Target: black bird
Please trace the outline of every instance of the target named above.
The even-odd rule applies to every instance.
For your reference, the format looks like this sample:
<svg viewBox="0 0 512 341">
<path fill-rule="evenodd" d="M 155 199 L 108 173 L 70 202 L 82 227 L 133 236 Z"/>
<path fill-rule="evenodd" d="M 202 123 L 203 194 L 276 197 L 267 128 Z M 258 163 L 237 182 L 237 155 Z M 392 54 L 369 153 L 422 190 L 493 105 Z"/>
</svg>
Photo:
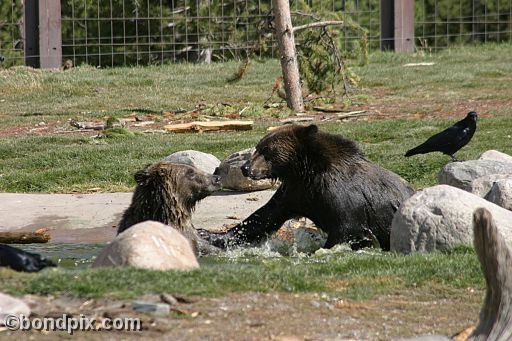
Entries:
<svg viewBox="0 0 512 341">
<path fill-rule="evenodd" d="M 0 244 L 0 267 L 8 267 L 12 269 L 17 271 L 30 272 L 37 272 L 41 270 L 46 267 L 52 266 L 53 267 L 57 265 L 50 260 L 45 258 L 38 254 L 32 253 L 4 244 Z"/>
<path fill-rule="evenodd" d="M 423 154 L 438 151 L 444 154 L 451 156 L 452 161 L 458 161 L 454 154 L 463 147 L 470 141 L 476 130 L 476 123 L 478 114 L 473 111 L 468 113 L 466 117 L 452 126 L 437 134 L 432 136 L 420 145 L 406 152 L 405 156 L 407 157 L 419 154 Z"/>
</svg>

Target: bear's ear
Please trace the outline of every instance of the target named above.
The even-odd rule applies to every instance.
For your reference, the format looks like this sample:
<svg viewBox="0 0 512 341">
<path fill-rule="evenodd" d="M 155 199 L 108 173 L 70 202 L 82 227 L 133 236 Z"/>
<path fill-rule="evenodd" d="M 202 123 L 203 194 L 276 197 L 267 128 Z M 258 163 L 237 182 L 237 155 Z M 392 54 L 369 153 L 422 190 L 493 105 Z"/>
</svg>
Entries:
<svg viewBox="0 0 512 341">
<path fill-rule="evenodd" d="M 313 124 L 312 124 L 308 126 L 307 125 L 306 130 L 307 134 L 310 135 L 316 134 L 318 132 L 318 128 L 317 125 Z"/>
<path fill-rule="evenodd" d="M 314 124 L 310 124 L 312 125 L 300 127 L 299 132 L 300 136 L 306 138 L 304 137 L 308 137 L 312 136 L 318 132 L 318 127 Z"/>
<path fill-rule="evenodd" d="M 150 174 L 147 170 L 147 168 L 146 168 L 135 173 L 134 178 L 137 184 L 142 186 L 147 185 L 150 179 Z"/>
</svg>

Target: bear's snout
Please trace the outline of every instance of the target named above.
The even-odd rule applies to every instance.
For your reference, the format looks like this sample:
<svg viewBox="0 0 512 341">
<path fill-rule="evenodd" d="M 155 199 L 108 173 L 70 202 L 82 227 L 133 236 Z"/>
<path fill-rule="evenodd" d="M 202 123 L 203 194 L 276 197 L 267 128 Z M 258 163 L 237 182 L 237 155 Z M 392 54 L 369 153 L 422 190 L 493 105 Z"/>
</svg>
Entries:
<svg viewBox="0 0 512 341">
<path fill-rule="evenodd" d="M 250 160 L 249 160 L 243 164 L 240 169 L 244 177 L 249 177 L 250 174 L 251 164 Z"/>
<path fill-rule="evenodd" d="M 221 185 L 221 177 L 218 175 L 213 175 L 212 181 L 213 179 L 213 184 L 217 185 Z"/>
</svg>

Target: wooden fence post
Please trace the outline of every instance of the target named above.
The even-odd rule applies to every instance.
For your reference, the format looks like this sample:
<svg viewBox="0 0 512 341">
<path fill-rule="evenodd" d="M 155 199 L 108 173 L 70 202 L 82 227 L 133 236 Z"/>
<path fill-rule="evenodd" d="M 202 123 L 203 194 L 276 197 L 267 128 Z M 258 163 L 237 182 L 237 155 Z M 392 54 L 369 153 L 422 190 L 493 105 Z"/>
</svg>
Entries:
<svg viewBox="0 0 512 341">
<path fill-rule="evenodd" d="M 415 47 L 414 28 L 414 0 L 380 0 L 380 7 L 381 33 L 381 40 L 380 42 L 381 50 L 393 50 L 397 52 L 402 52 L 409 53 L 414 52 Z"/>
<path fill-rule="evenodd" d="M 40 68 L 60 68 L 62 64 L 61 15 L 61 5 L 60 0 L 39 0 L 39 37 L 40 59 Z"/>
<path fill-rule="evenodd" d="M 37 68 L 60 68 L 62 65 L 62 49 L 61 26 L 61 7 L 60 0 L 24 0 L 24 13 L 25 65 Z"/>
<path fill-rule="evenodd" d="M 380 0 L 380 46 L 381 50 L 386 51 L 390 51 L 394 50 L 394 0 Z"/>
<path fill-rule="evenodd" d="M 414 0 L 394 0 L 394 48 L 396 52 L 401 52 L 410 53 L 414 52 L 415 47 L 414 20 Z"/>
<path fill-rule="evenodd" d="M 24 30 L 23 34 L 24 38 L 24 45 L 25 65 L 30 66 L 34 68 L 39 68 L 40 64 L 39 59 L 39 0 L 26 0 L 22 2 L 23 6 L 23 12 Z"/>
</svg>

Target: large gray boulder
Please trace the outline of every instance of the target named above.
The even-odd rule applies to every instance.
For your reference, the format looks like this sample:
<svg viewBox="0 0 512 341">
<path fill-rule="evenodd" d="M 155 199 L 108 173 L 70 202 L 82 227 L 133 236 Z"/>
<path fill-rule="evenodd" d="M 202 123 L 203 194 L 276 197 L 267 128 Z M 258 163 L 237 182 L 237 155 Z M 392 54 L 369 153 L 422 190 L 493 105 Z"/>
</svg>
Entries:
<svg viewBox="0 0 512 341">
<path fill-rule="evenodd" d="M 472 160 L 461 162 L 452 162 L 443 167 L 443 168 L 438 175 L 438 182 L 441 184 L 447 184 L 467 191 L 471 191 L 473 181 L 478 178 L 493 174 L 512 174 L 512 163 L 505 161 L 489 160 L 483 159 L 481 160 Z"/>
<path fill-rule="evenodd" d="M 28 318 L 31 312 L 29 306 L 23 301 L 17 298 L 1 293 L 0 294 L 0 326 L 6 325 L 6 319 L 9 315 L 13 315 L 18 317 L 18 318 L 22 315 Z M 11 323 L 7 320 L 7 324 Z"/>
<path fill-rule="evenodd" d="M 472 220 L 472 215 L 476 208 L 483 207 L 491 212 L 497 225 L 512 234 L 512 213 L 486 200 L 468 192 L 446 185 L 437 185 L 417 193 L 402 204 L 394 216 L 392 223 L 390 242 L 391 250 L 406 254 L 417 251 L 424 252 L 430 252 L 436 250 L 445 250 L 461 244 L 471 245 L 473 239 Z"/>
<path fill-rule="evenodd" d="M 153 221 L 145 221 L 129 228 L 117 236 L 98 256 L 93 264 L 93 267 L 131 266 L 141 268 L 155 270 L 187 270 L 194 269 L 199 267 L 196 257 L 190 242 L 177 230 L 167 225 Z"/>
<path fill-rule="evenodd" d="M 485 197 L 485 199 L 499 206 L 512 211 L 512 178 L 508 179 L 504 179 L 496 181 L 493 185 L 491 189 Z"/>
<path fill-rule="evenodd" d="M 207 173 L 212 174 L 215 170 L 220 164 L 220 160 L 216 157 L 214 155 L 198 151 L 192 150 L 185 150 L 176 152 L 164 158 L 165 161 L 169 161 L 175 163 L 186 164 L 197 168 Z"/>
<path fill-rule="evenodd" d="M 509 155 L 495 150 L 488 150 L 480 155 L 479 160 L 489 160 L 507 162 L 512 163 L 512 156 Z"/>
<path fill-rule="evenodd" d="M 243 176 L 241 169 L 242 165 L 249 160 L 255 149 L 256 148 L 250 148 L 232 154 L 222 161 L 215 171 L 215 174 L 220 176 L 222 184 L 224 189 L 229 189 L 239 191 L 257 191 L 271 188 L 275 183 L 270 179 L 256 180 Z"/>
<path fill-rule="evenodd" d="M 510 179 L 512 180 L 512 174 L 490 174 L 492 175 L 483 176 L 476 179 L 472 181 L 471 186 L 470 192 L 478 196 L 485 198 L 488 194 L 496 181 Z"/>
</svg>

